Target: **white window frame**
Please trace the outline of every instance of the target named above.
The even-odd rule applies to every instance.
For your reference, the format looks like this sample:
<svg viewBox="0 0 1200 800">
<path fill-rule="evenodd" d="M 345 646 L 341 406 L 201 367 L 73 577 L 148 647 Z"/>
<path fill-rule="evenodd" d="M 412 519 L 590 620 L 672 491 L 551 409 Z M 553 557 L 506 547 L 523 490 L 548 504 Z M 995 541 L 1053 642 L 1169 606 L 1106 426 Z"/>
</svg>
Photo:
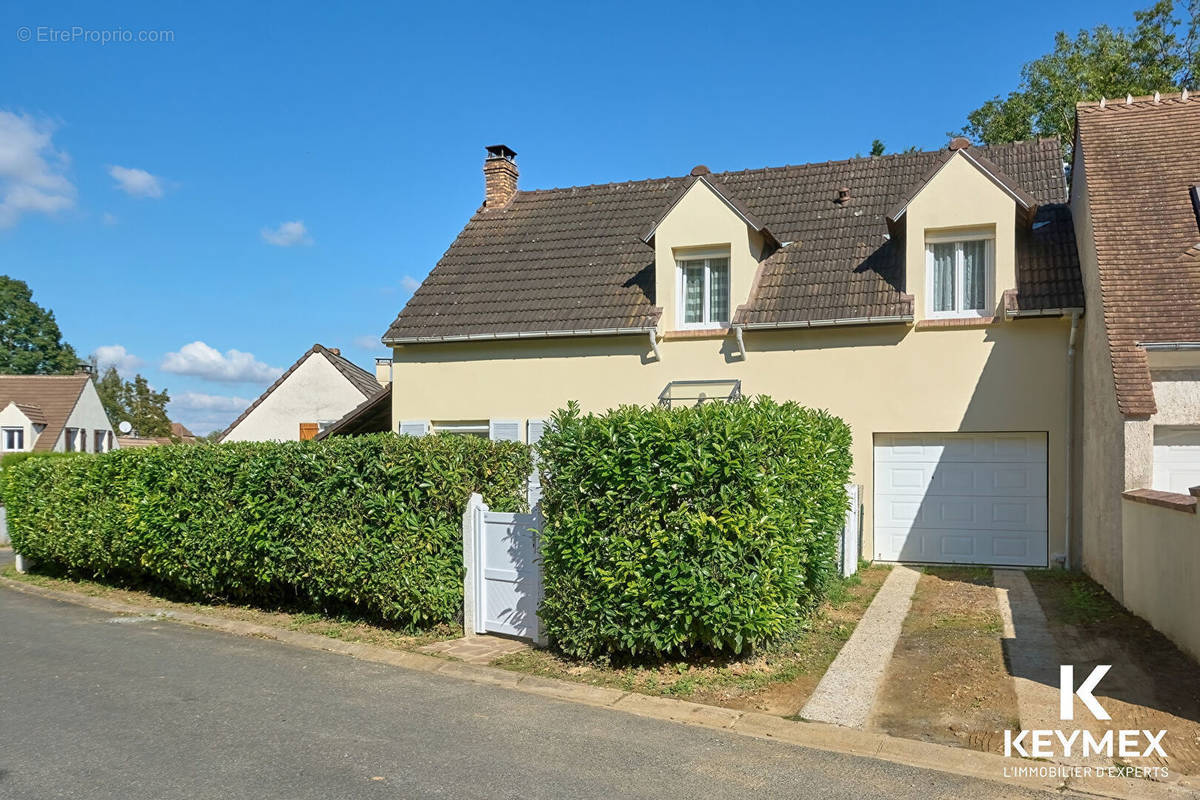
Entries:
<svg viewBox="0 0 1200 800">
<path fill-rule="evenodd" d="M 0 431 L 4 439 L 0 444 L 4 452 L 24 452 L 25 427 L 21 426 L 5 426 Z M 16 434 L 18 441 L 16 448 L 9 448 L 8 443 L 10 434 Z"/>
<path fill-rule="evenodd" d="M 993 316 L 995 312 L 994 276 L 995 272 L 995 235 L 992 230 L 980 231 L 963 231 L 933 234 L 928 232 L 925 237 L 926 261 L 926 316 L 931 319 L 966 318 L 983 318 Z M 962 244 L 971 241 L 985 241 L 984 302 L 982 309 L 964 309 L 964 262 Z M 955 293 L 953 310 L 933 311 L 933 300 L 935 296 L 934 279 L 934 244 L 955 244 Z"/>
<path fill-rule="evenodd" d="M 76 448 L 78 440 L 77 437 L 77 433 L 79 429 L 70 427 L 64 428 L 64 452 L 78 452 Z"/>
<path fill-rule="evenodd" d="M 489 422 L 463 421 L 441 421 L 428 424 L 427 431 L 432 434 L 452 433 L 479 436 L 483 438 L 490 438 L 491 431 Z"/>
<path fill-rule="evenodd" d="M 723 329 L 729 327 L 733 309 L 732 272 L 732 262 L 730 250 L 708 250 L 701 252 L 684 252 L 676 254 L 677 275 L 676 288 L 677 328 L 685 330 Z M 725 259 L 729 285 L 728 306 L 725 321 L 714 321 L 710 320 L 711 260 Z M 686 275 L 685 265 L 695 266 L 695 262 L 703 262 L 704 272 L 704 283 L 702 295 L 702 322 L 685 322 Z"/>
</svg>

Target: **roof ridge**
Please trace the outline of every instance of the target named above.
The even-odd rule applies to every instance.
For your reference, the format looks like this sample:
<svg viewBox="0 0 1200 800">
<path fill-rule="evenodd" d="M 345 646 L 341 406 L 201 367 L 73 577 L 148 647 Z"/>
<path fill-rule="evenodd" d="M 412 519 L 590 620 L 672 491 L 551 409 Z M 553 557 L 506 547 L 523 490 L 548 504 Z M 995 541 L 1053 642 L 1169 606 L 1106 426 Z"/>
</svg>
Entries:
<svg viewBox="0 0 1200 800">
<path fill-rule="evenodd" d="M 1187 89 L 1183 89 L 1177 92 L 1161 93 L 1153 95 L 1132 96 L 1128 94 L 1124 97 L 1106 98 L 1095 101 L 1080 101 L 1076 103 L 1076 109 L 1089 111 L 1110 110 L 1125 108 L 1144 108 L 1161 106 L 1167 103 L 1190 103 L 1200 101 L 1200 93 L 1195 93 Z"/>
</svg>

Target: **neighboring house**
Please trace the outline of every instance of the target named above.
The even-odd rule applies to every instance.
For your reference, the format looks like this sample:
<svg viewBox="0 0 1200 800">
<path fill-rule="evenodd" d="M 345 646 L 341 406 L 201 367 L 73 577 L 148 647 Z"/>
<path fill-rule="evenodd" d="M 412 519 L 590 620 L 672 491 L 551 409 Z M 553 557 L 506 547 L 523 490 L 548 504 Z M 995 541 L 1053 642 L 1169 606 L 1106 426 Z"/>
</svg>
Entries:
<svg viewBox="0 0 1200 800">
<path fill-rule="evenodd" d="M 1200 527 L 1195 512 L 1200 469 L 1200 100 L 1183 95 L 1081 104 L 1078 108 L 1072 199 L 1088 303 L 1093 312 L 1085 334 L 1083 377 L 1082 462 L 1083 480 L 1082 565 L 1113 594 L 1200 657 L 1200 619 L 1194 612 L 1200 601 Z"/>
<path fill-rule="evenodd" d="M 375 376 L 344 358 L 337 349 L 314 344 L 222 433 L 217 441 L 291 441 L 313 439 L 322 428 L 332 424 L 384 388 Z"/>
<path fill-rule="evenodd" d="M 118 435 L 117 442 L 122 449 L 141 448 L 175 444 L 195 444 L 197 440 L 196 436 L 181 423 L 171 422 L 172 436 L 148 437 L 142 437 L 134 435 Z"/>
<path fill-rule="evenodd" d="M 347 436 L 392 431 L 392 389 L 391 378 L 392 360 L 388 358 L 376 358 L 376 375 L 379 382 L 383 385 L 383 389 L 365 400 L 336 422 L 318 433 L 314 438 L 319 440 L 331 436 Z"/>
<path fill-rule="evenodd" d="M 763 394 L 828 410 L 848 421 L 853 433 L 854 481 L 863 485 L 863 554 L 875 560 L 1045 566 L 1063 558 L 1066 546 L 1071 416 L 1068 344 L 1084 302 L 1059 143 L 1052 139 L 979 148 L 957 138 L 944 150 L 715 174 L 701 165 L 683 177 L 532 191 L 518 191 L 515 153 L 505 146 L 490 147 L 484 165 L 486 199 L 383 337 L 394 350 L 394 380 L 406 389 L 392 394 L 392 429 L 403 433 L 452 432 L 535 441 L 548 415 L 574 399 L 593 412 L 628 403 L 689 403 Z"/>
<path fill-rule="evenodd" d="M 105 452 L 116 448 L 115 436 L 89 372 L 82 371 L 73 375 L 0 375 L 0 452 Z"/>
</svg>

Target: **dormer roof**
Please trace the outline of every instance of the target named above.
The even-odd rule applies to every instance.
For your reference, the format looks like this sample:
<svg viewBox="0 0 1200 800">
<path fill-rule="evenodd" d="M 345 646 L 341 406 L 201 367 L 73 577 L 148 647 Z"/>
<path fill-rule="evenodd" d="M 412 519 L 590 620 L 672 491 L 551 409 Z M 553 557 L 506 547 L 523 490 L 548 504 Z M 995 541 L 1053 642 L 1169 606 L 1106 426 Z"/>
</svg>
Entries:
<svg viewBox="0 0 1200 800">
<path fill-rule="evenodd" d="M 659 226 L 670 214 L 689 191 L 698 183 L 702 184 L 706 187 L 746 223 L 751 230 L 762 234 L 777 246 L 778 242 L 765 225 L 736 195 L 733 191 L 711 175 L 706 166 L 696 166 L 684 181 L 665 209 L 659 214 L 641 238 L 647 244 L 651 243 Z"/>
<path fill-rule="evenodd" d="M 661 311 L 655 295 L 654 253 L 645 245 L 657 226 L 688 189 L 701 180 L 753 229 L 768 232 L 781 246 L 761 263 L 749 300 L 735 313 L 734 324 L 781 324 L 912 315 L 912 300 L 904 291 L 903 249 L 893 240 L 887 218 L 949 159 L 946 149 L 821 163 L 555 189 L 517 192 L 504 208 L 474 215 L 383 336 L 386 344 L 646 332 L 656 327 Z M 1058 139 L 971 148 L 970 158 L 1033 210 L 1035 223 L 1017 234 L 1017 301 L 1027 310 L 1082 307 L 1082 291 Z"/>
</svg>

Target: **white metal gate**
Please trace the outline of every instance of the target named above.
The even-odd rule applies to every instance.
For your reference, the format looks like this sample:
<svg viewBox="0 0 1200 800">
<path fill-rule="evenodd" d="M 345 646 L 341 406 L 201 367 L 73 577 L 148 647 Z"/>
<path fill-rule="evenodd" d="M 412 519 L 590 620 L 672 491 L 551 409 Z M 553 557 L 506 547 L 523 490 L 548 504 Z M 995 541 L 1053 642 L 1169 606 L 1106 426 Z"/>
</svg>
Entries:
<svg viewBox="0 0 1200 800">
<path fill-rule="evenodd" d="M 542 587 L 538 532 L 542 526 L 540 513 L 508 513 L 491 511 L 478 494 L 472 494 L 464 518 L 464 563 L 466 567 L 464 590 L 464 627 L 468 632 L 505 634 L 542 643 L 541 630 L 537 610 L 542 598 Z"/>
</svg>

